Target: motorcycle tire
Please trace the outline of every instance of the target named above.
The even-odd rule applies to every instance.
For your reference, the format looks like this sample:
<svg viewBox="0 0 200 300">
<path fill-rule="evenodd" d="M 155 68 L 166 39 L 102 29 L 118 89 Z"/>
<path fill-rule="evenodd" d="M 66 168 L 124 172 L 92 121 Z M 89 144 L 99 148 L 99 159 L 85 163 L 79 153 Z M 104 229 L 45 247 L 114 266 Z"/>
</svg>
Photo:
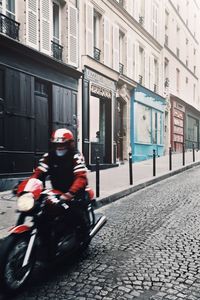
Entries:
<svg viewBox="0 0 200 300">
<path fill-rule="evenodd" d="M 22 265 L 27 248 L 29 242 L 30 236 L 26 233 L 18 235 L 12 234 L 3 240 L 0 256 L 0 289 L 6 294 L 10 295 L 14 295 L 21 291 L 28 281 L 30 277 L 34 267 L 36 259 L 35 249 L 32 250 L 31 257 L 29 262 L 27 266 L 22 267 Z"/>
</svg>

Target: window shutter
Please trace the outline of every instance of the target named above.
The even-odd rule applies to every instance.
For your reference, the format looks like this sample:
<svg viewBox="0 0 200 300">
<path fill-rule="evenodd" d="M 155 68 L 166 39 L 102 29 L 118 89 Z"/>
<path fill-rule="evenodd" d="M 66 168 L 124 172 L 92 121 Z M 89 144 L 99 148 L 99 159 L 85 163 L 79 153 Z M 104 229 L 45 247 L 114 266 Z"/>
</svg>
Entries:
<svg viewBox="0 0 200 300">
<path fill-rule="evenodd" d="M 26 41 L 27 45 L 32 47 L 36 49 L 38 49 L 39 44 L 38 27 L 38 0 L 27 0 L 26 3 Z"/>
<path fill-rule="evenodd" d="M 115 23 L 113 26 L 113 69 L 117 71 L 119 71 L 119 28 Z"/>
<path fill-rule="evenodd" d="M 128 36 L 127 39 L 127 76 L 132 79 L 133 77 L 133 45 L 132 40 L 130 36 Z"/>
<path fill-rule="evenodd" d="M 145 50 L 145 85 L 148 89 L 149 85 L 149 55 L 147 50 Z"/>
<path fill-rule="evenodd" d="M 110 42 L 110 25 L 109 20 L 105 15 L 104 17 L 104 64 L 108 66 L 112 65 L 111 64 L 110 57 L 110 47 L 111 49 Z"/>
<path fill-rule="evenodd" d="M 44 53 L 50 55 L 51 53 L 51 47 L 50 24 L 50 9 L 51 11 L 50 4 L 50 0 L 41 0 L 40 3 L 40 50 Z"/>
<path fill-rule="evenodd" d="M 77 8 L 71 5 L 68 5 L 68 63 L 72 65 L 77 67 L 78 65 L 78 13 Z"/>
<path fill-rule="evenodd" d="M 86 53 L 91 56 L 93 57 L 94 55 L 94 42 L 93 25 L 93 17 L 94 13 L 93 11 L 94 9 L 92 4 L 91 3 L 87 3 L 89 4 L 86 4 Z"/>
<path fill-rule="evenodd" d="M 139 82 L 137 81 L 139 81 L 139 43 L 137 42 L 135 42 L 135 81 Z"/>
</svg>

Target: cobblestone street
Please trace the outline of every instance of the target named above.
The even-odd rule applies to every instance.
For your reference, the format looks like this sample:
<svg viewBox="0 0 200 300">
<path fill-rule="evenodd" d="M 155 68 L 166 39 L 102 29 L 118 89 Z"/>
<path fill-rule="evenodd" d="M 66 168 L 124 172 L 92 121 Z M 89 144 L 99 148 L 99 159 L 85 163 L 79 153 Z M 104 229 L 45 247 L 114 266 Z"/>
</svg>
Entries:
<svg viewBox="0 0 200 300">
<path fill-rule="evenodd" d="M 200 300 L 200 203 L 199 199 L 200 191 L 200 168 L 197 167 L 170 178 L 99 209 L 107 215 L 108 221 L 106 225 L 93 240 L 90 246 L 80 259 L 75 258 L 69 263 L 62 261 L 45 269 L 40 267 L 36 269 L 28 289 L 14 299 L 21 300 L 31 300 L 35 299 L 46 300 L 50 299 L 105 300 L 117 299 L 156 300 L 164 299 L 173 300 Z"/>
</svg>

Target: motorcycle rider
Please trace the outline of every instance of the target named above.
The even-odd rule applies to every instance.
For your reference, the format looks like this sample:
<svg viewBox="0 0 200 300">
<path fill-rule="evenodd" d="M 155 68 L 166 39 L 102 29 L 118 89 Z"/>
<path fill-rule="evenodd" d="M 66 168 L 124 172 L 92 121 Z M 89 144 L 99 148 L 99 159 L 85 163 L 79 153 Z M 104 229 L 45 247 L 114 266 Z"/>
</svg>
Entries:
<svg viewBox="0 0 200 300">
<path fill-rule="evenodd" d="M 49 175 L 50 179 L 53 189 L 61 191 L 63 193 L 61 197 L 62 200 L 70 201 L 73 199 L 83 199 L 83 202 L 74 201 L 74 204 L 70 206 L 72 213 L 76 220 L 75 221 L 76 225 L 78 224 L 80 228 L 80 238 L 83 239 L 87 233 L 87 224 L 85 212 L 82 203 L 84 203 L 84 200 L 87 194 L 86 194 L 85 190 L 88 183 L 87 176 L 87 169 L 85 165 L 84 157 L 75 147 L 74 137 L 71 131 L 65 128 L 61 128 L 56 130 L 52 133 L 51 140 L 52 149 L 47 154 L 46 152 L 40 160 L 39 159 L 39 164 L 30 178 L 35 178 L 39 179 L 44 182 L 45 178 Z"/>
</svg>

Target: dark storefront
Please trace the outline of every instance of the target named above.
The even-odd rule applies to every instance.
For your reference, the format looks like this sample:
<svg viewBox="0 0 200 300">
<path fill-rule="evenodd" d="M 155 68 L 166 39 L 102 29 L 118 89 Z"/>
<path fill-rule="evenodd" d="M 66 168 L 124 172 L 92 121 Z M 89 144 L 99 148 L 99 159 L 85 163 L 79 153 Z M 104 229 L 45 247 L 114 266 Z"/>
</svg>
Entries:
<svg viewBox="0 0 200 300">
<path fill-rule="evenodd" d="M 5 179 L 17 177 L 25 176 L 31 172 L 35 166 L 39 157 L 48 150 L 50 133 L 53 129 L 67 126 L 76 135 L 77 95 L 78 87 L 78 79 L 81 73 L 38 52 L 26 47 L 19 43 L 6 38 L 7 37 L 0 37 L 0 134 L 0 190 L 5 189 Z"/>
</svg>

